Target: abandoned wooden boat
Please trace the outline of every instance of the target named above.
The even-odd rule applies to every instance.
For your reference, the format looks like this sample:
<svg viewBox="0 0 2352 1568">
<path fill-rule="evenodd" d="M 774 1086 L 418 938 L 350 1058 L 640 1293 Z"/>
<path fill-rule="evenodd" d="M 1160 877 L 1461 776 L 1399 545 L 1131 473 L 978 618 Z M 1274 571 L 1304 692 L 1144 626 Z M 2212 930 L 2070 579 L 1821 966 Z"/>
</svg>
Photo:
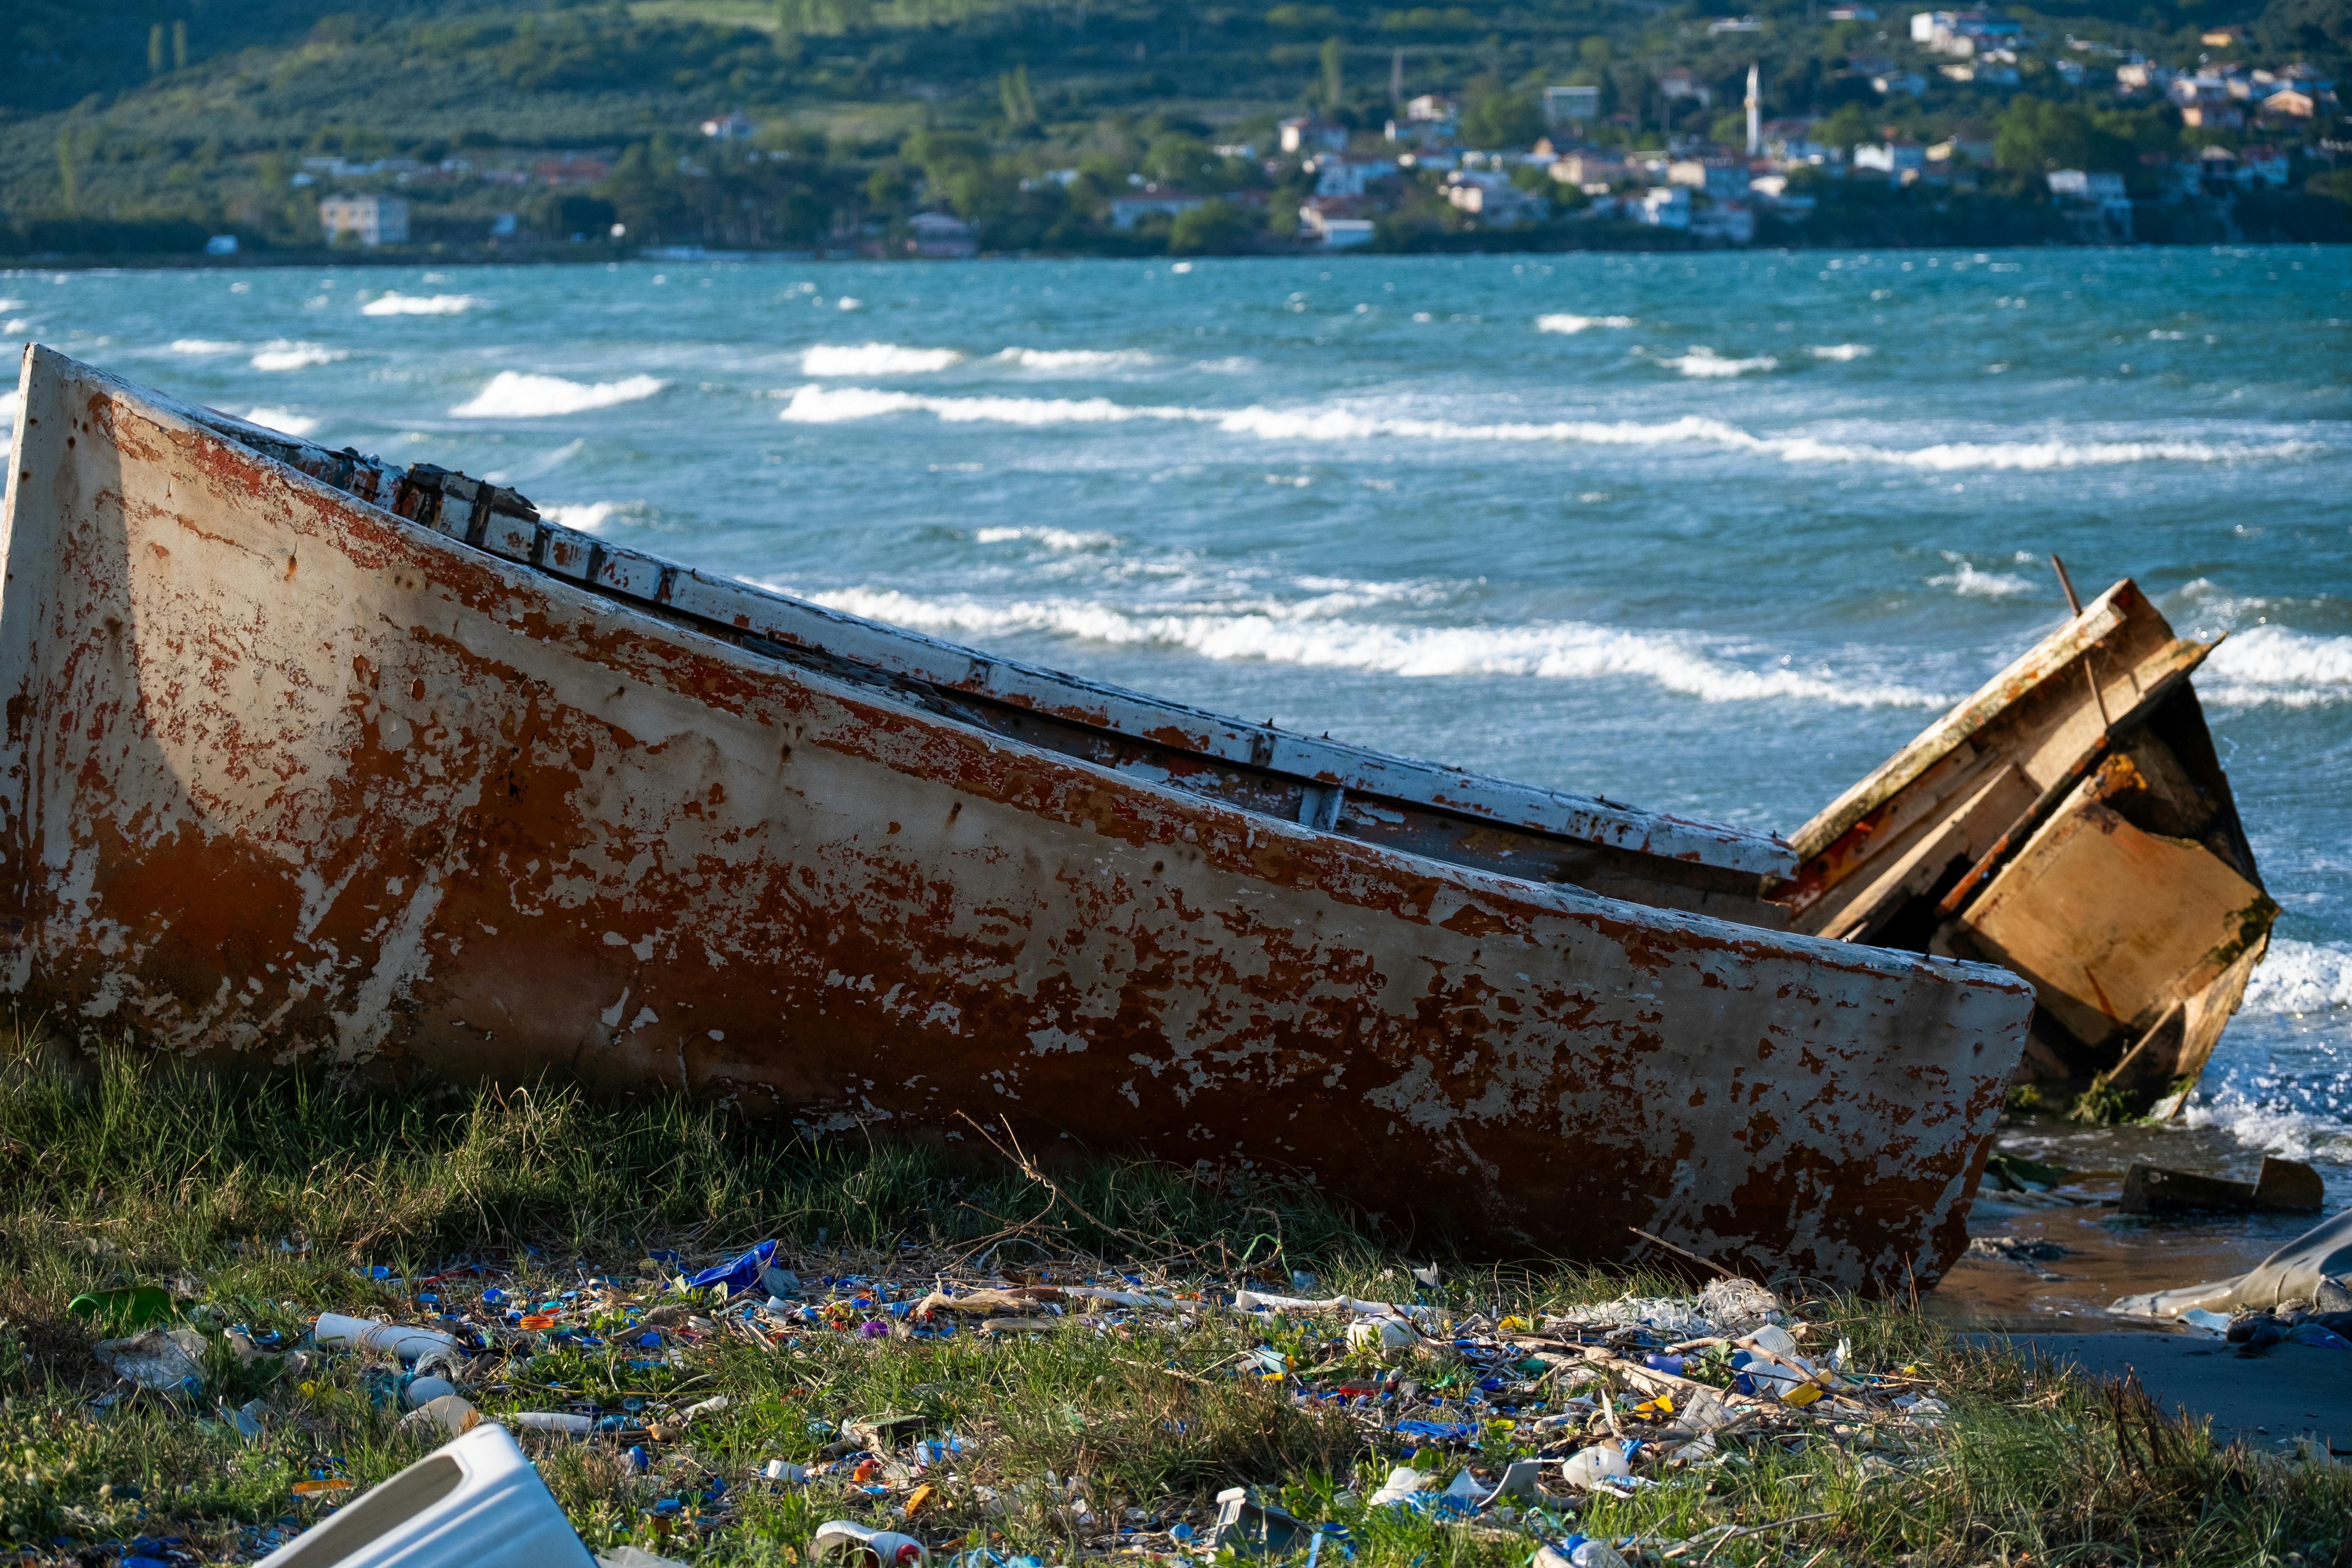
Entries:
<svg viewBox="0 0 2352 1568">
<path fill-rule="evenodd" d="M 1791 836 L 1803 868 L 1769 896 L 1789 906 L 1795 929 L 1875 945 L 1982 958 L 2032 981 L 2039 998 L 2021 1079 L 2093 1091 L 2084 1113 L 2177 1114 L 2239 1005 L 2278 911 L 2264 889 L 2189 676 L 2218 645 L 2180 638 L 2129 578 L 2084 607 L 2059 566 L 2073 617 Z"/>
<path fill-rule="evenodd" d="M 0 608 L 5 988 L 52 1019 L 198 1054 L 339 1063 L 355 1072 L 520 1076 L 552 1069 L 614 1087 L 661 1081 L 775 1110 L 814 1133 L 866 1125 L 938 1137 L 965 1110 L 1097 1151 L 1290 1169 L 1424 1240 L 1605 1258 L 1636 1253 L 1635 1226 L 1726 1263 L 1879 1289 L 1936 1279 L 1965 1245 L 1964 1214 L 2024 1037 L 2032 994 L 2000 969 L 1724 921 L 1796 866 L 1778 841 L 1297 737 L 1029 668 L 678 566 L 547 523 L 511 490 L 326 449 L 147 392 L 35 345 L 24 363 Z"/>
</svg>

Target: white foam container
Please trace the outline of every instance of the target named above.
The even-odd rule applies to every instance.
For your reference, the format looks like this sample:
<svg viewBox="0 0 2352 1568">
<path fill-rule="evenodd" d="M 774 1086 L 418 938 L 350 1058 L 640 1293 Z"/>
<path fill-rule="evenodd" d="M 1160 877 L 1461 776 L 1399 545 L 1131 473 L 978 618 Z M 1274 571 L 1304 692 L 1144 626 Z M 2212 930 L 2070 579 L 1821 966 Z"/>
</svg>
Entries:
<svg viewBox="0 0 2352 1568">
<path fill-rule="evenodd" d="M 503 1427 L 485 1422 L 365 1493 L 262 1561 L 258 1568 L 478 1568 L 487 1561 L 500 1568 L 595 1568 L 594 1562 L 536 1471 Z"/>
</svg>

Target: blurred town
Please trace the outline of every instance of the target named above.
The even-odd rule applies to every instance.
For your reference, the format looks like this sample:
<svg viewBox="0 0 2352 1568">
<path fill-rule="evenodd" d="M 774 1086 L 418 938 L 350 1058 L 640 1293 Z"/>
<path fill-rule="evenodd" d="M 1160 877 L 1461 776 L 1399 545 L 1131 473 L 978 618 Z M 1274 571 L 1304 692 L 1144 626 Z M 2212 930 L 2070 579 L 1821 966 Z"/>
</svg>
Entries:
<svg viewBox="0 0 2352 1568">
<path fill-rule="evenodd" d="M 1138 254 L 1844 244 L 2140 243 L 2352 239 L 2352 138 L 2335 76 L 2352 47 L 2352 10 L 2315 0 L 2276 0 L 2243 23 L 2045 17 L 2026 9 L 1916 10 L 1785 0 L 1780 12 L 1712 16 L 1685 5 L 1634 21 L 1573 5 L 1413 11 L 1287 4 L 1259 14 L 1218 7 L 797 0 L 531 7 L 474 5 L 310 18 L 293 0 L 270 0 L 287 35 L 196 58 L 188 17 L 152 20 L 116 82 L 63 108 L 17 102 L 0 129 L 0 250 L 21 255 L 252 255 L 338 247 L 380 257 L 775 251 L 844 258 L 942 258 L 1019 253 Z M 385 107 L 383 63 L 418 53 L 447 64 L 443 79 Z M 59 67 L 105 74 L 104 52 L 48 40 Z M 470 74 L 501 87 L 431 113 L 433 98 Z M 122 6 L 110 47 L 122 57 L 146 13 Z M 20 37 L 19 65 L 39 61 L 44 38 Z"/>
</svg>

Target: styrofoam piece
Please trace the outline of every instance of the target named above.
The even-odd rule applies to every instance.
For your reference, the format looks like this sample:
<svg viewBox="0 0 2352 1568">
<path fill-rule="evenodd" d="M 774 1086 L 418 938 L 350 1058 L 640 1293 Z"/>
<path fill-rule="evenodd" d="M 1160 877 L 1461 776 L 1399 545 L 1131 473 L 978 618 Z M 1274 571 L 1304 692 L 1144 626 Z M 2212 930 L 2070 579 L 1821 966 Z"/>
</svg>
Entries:
<svg viewBox="0 0 2352 1568">
<path fill-rule="evenodd" d="M 455 1354 L 458 1343 L 453 1336 L 433 1330 L 385 1323 L 334 1313 L 322 1313 L 314 1326 L 314 1338 L 321 1347 L 378 1350 L 412 1361 L 439 1352 L 444 1355 Z"/>
<path fill-rule="evenodd" d="M 503 1427 L 485 1422 L 365 1493 L 262 1561 L 259 1568 L 477 1568 L 488 1557 L 502 1568 L 594 1568 L 594 1562 L 532 1466 Z"/>
</svg>

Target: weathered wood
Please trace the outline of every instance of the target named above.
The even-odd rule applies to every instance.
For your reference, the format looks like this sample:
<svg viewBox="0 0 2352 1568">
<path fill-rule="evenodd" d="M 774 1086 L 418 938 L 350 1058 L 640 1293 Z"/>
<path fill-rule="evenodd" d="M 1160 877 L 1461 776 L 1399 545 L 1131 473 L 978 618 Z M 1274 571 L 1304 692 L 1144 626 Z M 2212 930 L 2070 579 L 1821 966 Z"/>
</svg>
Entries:
<svg viewBox="0 0 2352 1568">
<path fill-rule="evenodd" d="M 0 603 L 0 983 L 58 1026 L 221 1058 L 331 1063 L 351 1075 L 568 1076 L 618 1089 L 665 1081 L 822 1134 L 863 1128 L 944 1139 L 975 1104 L 997 1109 L 1046 1164 L 1083 1149 L 1288 1170 L 1383 1219 L 1492 1249 L 1625 1258 L 1635 1225 L 1731 1267 L 1887 1291 L 1939 1274 L 1966 1246 L 1965 1211 L 2032 1006 L 2025 985 L 1994 968 L 1766 931 L 1409 854 L 1166 777 L 1005 733 L 967 694 L 928 680 L 947 646 L 734 587 L 543 524 L 512 496 L 250 433 L 35 346 L 26 356 Z M 1632 813 L 1592 827 L 1636 837 L 1683 831 Z"/>
</svg>

